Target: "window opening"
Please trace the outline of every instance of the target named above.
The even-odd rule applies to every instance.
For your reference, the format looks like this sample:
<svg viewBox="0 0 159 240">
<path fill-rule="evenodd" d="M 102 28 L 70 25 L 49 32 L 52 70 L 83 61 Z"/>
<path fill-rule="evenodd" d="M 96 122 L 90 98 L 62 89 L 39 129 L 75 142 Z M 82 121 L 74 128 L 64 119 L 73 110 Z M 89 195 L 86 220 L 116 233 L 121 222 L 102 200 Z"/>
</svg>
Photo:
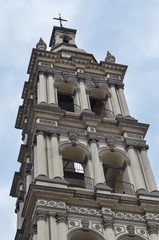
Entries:
<svg viewBox="0 0 159 240">
<path fill-rule="evenodd" d="M 60 93 L 58 93 L 58 106 L 67 111 L 74 112 L 74 107 L 73 100 L 72 96 L 66 94 Z"/>
<path fill-rule="evenodd" d="M 101 115 L 102 113 L 102 112 L 104 105 L 103 101 L 100 99 L 90 97 L 90 103 L 92 112 L 93 112 L 98 115 Z"/>
</svg>

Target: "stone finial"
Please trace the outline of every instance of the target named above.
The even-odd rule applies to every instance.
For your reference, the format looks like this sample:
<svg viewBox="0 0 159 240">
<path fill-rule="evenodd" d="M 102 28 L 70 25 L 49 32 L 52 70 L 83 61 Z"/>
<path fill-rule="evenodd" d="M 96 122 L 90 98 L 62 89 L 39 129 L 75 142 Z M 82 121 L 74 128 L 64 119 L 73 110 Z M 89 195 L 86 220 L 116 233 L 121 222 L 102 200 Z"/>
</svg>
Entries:
<svg viewBox="0 0 159 240">
<path fill-rule="evenodd" d="M 115 63 L 115 59 L 116 60 L 114 56 L 112 55 L 111 54 L 108 50 L 107 52 L 107 55 L 105 59 L 105 62 L 111 63 Z"/>
<path fill-rule="evenodd" d="M 36 48 L 42 50 L 46 50 L 47 46 L 45 42 L 44 42 L 42 38 L 41 37 L 39 41 L 36 45 Z"/>
</svg>

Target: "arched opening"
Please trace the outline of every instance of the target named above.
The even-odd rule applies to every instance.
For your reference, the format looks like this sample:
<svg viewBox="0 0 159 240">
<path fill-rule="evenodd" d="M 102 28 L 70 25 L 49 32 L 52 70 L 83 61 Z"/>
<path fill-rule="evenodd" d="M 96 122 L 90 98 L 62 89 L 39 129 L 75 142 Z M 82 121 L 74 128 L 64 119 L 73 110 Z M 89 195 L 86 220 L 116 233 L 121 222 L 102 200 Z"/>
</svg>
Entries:
<svg viewBox="0 0 159 240">
<path fill-rule="evenodd" d="M 126 194 L 133 195 L 135 194 L 134 190 L 134 186 L 129 182 L 129 179 L 128 174 L 126 170 L 126 166 L 124 156 L 116 152 L 105 152 L 102 157 L 103 157 L 103 167 L 106 184 L 113 189 L 113 192 L 116 193 Z"/>
<path fill-rule="evenodd" d="M 107 105 L 106 97 L 106 93 L 103 89 L 99 88 L 92 88 L 90 92 L 89 98 L 90 100 L 90 104 L 92 112 L 93 112 L 97 115 L 99 116 L 106 117 L 110 118 L 114 116 L 113 112 L 111 111 Z"/>
<path fill-rule="evenodd" d="M 93 189 L 93 179 L 89 177 L 87 173 L 86 172 L 87 158 L 86 154 L 83 150 L 76 146 L 68 146 L 64 148 L 62 156 L 63 163 L 64 177 L 69 183 L 69 186 L 74 187 L 84 188 L 89 189 Z"/>
<path fill-rule="evenodd" d="M 65 83 L 61 83 L 58 87 L 57 91 L 58 99 L 58 106 L 62 109 L 66 110 L 67 111 L 74 112 L 74 90 L 73 86 L 69 85 L 71 84 Z"/>
<path fill-rule="evenodd" d="M 131 239 L 136 240 L 142 240 L 136 237 L 132 237 L 126 236 L 128 237 L 121 238 L 121 240 L 133 240 Z"/>
<path fill-rule="evenodd" d="M 89 231 L 84 231 L 80 230 L 82 231 L 77 231 L 73 233 L 69 239 L 70 240 L 101 240 L 100 236 L 99 236 L 96 234 Z"/>
</svg>

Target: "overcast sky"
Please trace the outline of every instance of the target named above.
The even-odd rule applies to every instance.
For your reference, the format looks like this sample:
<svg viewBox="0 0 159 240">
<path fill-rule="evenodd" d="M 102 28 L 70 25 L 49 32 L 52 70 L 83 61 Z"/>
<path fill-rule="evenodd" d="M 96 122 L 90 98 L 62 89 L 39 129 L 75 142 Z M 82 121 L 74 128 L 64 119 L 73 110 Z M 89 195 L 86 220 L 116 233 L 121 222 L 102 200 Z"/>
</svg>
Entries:
<svg viewBox="0 0 159 240">
<path fill-rule="evenodd" d="M 150 127 L 146 138 L 147 142 L 150 147 L 149 152 L 149 158 L 159 187 L 158 169 L 159 165 L 158 155 L 159 143 L 159 57 L 159 0 L 64 0 L 5 0 L 0 0 L 0 72 L 1 76 L 0 89 L 0 108 L 1 112 L 0 123 L 0 135 L 1 139 L 0 152 L 1 156 L 0 161 L 0 214 L 1 236 L 1 240 L 9 240 L 14 239 L 16 228 L 15 200 L 8 196 L 9 194 L 14 172 L 19 170 L 20 165 L 17 162 L 18 155 L 21 142 L 21 131 L 14 128 L 18 107 L 22 103 L 21 96 L 24 81 L 28 81 L 28 76 L 26 73 L 32 49 L 36 44 L 41 36 L 48 46 L 53 25 L 59 25 L 52 17 L 58 17 L 58 13 L 61 13 L 63 18 L 69 20 L 63 26 L 77 29 L 76 43 L 78 47 L 84 49 L 88 52 L 93 54 L 97 61 L 104 60 L 108 49 L 116 58 L 116 62 L 129 66 L 125 78 L 125 93 L 128 103 L 131 115 L 141 122 L 149 123 Z"/>
</svg>

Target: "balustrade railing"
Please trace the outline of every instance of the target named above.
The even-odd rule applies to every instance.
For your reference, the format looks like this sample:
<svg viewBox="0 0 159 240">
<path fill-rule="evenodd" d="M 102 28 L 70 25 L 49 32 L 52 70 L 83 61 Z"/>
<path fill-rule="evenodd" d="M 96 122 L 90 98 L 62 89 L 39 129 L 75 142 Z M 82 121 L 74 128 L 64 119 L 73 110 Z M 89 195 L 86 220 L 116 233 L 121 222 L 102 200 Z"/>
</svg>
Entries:
<svg viewBox="0 0 159 240">
<path fill-rule="evenodd" d="M 106 182 L 107 186 L 108 186 L 113 189 L 113 192 L 116 193 L 126 194 L 131 195 L 135 195 L 134 187 L 133 184 L 127 183 L 129 182 L 117 181 L 108 181 Z"/>
<path fill-rule="evenodd" d="M 83 188 L 91 190 L 93 189 L 93 179 L 89 177 L 84 176 L 84 174 L 83 173 L 68 171 L 64 171 L 64 176 L 65 180 L 69 182 L 69 186 L 74 187 Z"/>
</svg>

